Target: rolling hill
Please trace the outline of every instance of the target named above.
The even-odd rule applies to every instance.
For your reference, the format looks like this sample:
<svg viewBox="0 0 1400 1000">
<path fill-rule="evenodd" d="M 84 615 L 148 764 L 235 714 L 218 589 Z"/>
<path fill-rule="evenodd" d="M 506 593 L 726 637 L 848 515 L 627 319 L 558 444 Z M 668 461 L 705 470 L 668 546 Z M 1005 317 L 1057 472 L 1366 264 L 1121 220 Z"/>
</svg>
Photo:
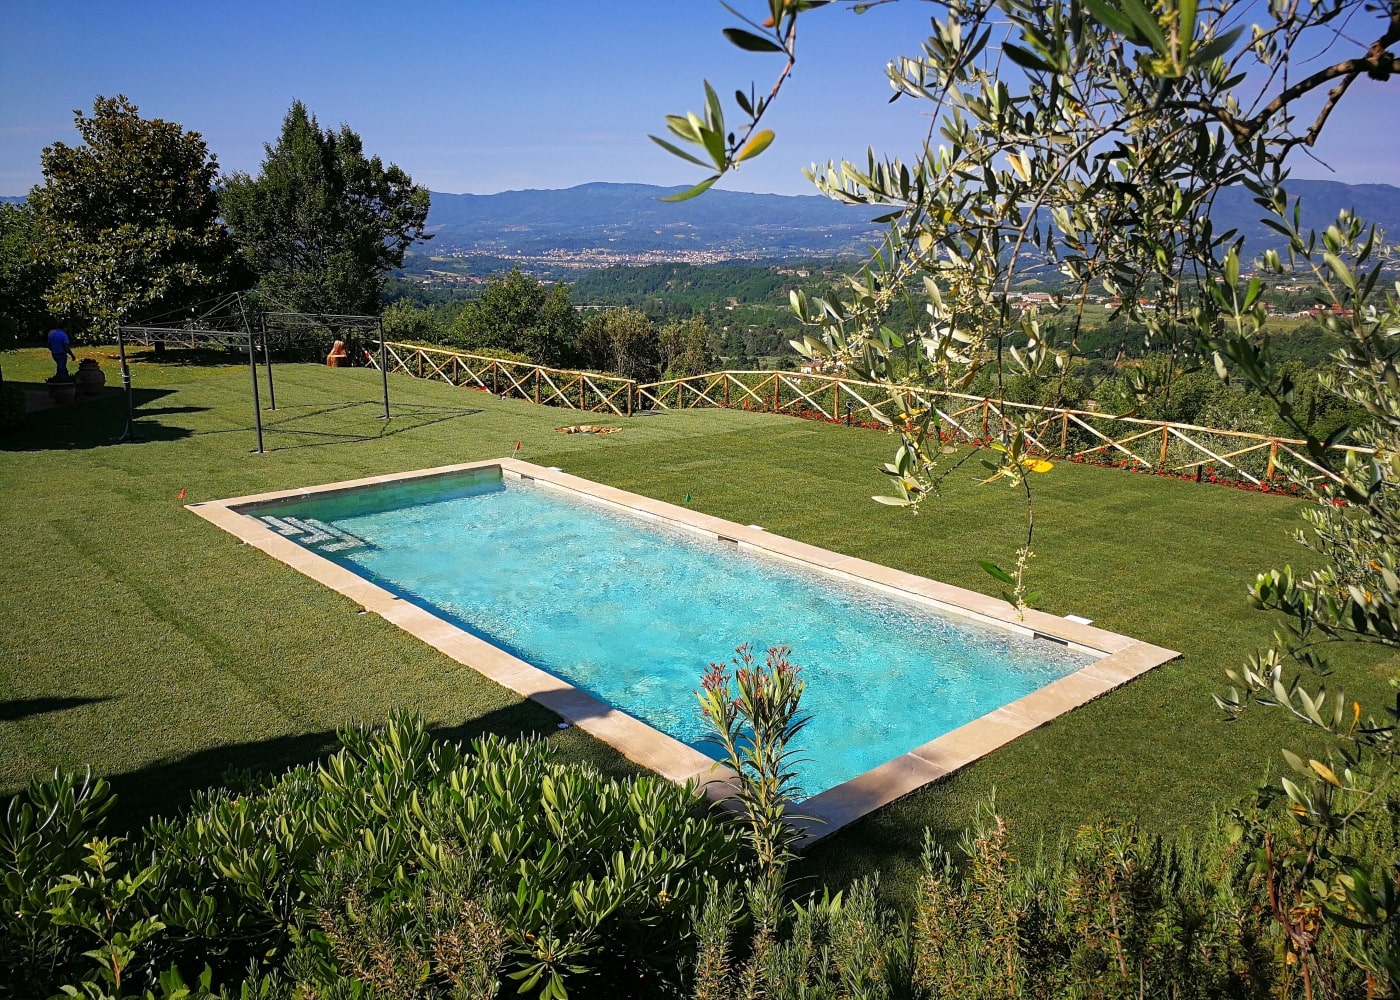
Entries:
<svg viewBox="0 0 1400 1000">
<path fill-rule="evenodd" d="M 843 205 L 819 196 L 784 196 L 713 190 L 694 200 L 672 204 L 657 199 L 682 189 L 636 184 L 591 183 L 566 189 L 509 191 L 490 195 L 433 193 L 427 227 L 435 234 L 430 251 L 532 256 L 549 251 L 600 250 L 615 254 L 652 254 L 669 252 L 710 252 L 718 258 L 833 257 L 860 253 L 878 238 L 882 228 L 871 223 L 879 208 Z M 1326 226 L 1342 208 L 1354 208 L 1388 232 L 1400 237 L 1400 187 L 1383 184 L 1349 185 L 1334 182 L 1300 180 L 1289 183 L 1290 193 L 1303 199 L 1303 221 L 1309 226 Z M 1258 222 L 1262 212 L 1242 187 L 1222 191 L 1212 213 L 1218 230 L 1239 229 L 1254 252 L 1277 243 L 1279 238 Z"/>
</svg>

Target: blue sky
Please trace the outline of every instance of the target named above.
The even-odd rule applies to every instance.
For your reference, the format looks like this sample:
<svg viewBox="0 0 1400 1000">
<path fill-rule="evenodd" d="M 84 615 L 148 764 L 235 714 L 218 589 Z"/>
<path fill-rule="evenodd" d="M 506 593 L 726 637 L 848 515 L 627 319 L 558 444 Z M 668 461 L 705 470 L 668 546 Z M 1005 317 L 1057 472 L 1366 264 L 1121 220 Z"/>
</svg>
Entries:
<svg viewBox="0 0 1400 1000">
<path fill-rule="evenodd" d="M 525 188 L 560 188 L 595 180 L 684 185 L 704 175 L 653 147 L 645 135 L 662 132 L 664 114 L 699 109 L 706 76 L 725 95 L 753 80 L 765 92 L 779 66 L 776 58 L 740 54 L 719 33 L 734 20 L 715 0 L 438 0 L 410 3 L 174 0 L 6 0 L 0 7 L 0 33 L 8 40 L 0 80 L 0 194 L 22 194 L 40 180 L 39 151 L 53 141 L 74 142 L 73 109 L 90 109 L 94 96 L 125 93 L 147 117 L 161 117 L 202 133 L 223 169 L 255 172 L 292 99 L 302 99 L 325 127 L 347 123 L 362 136 L 367 150 L 397 164 L 435 191 L 482 193 Z M 864 159 L 866 147 L 907 157 L 916 151 L 929 125 L 915 101 L 890 103 L 883 67 L 892 57 L 916 52 L 933 8 L 915 0 L 878 6 L 861 16 L 833 7 L 804 19 L 795 75 L 767 120 L 779 138 L 766 154 L 723 183 L 730 189 L 810 194 L 801 168 L 831 158 Z M 1400 184 L 1400 82 L 1384 86 L 1362 79 L 1335 115 L 1318 153 L 1336 172 L 1299 157 L 1294 176 Z M 762 10 L 761 0 L 736 0 L 740 9 Z"/>
</svg>

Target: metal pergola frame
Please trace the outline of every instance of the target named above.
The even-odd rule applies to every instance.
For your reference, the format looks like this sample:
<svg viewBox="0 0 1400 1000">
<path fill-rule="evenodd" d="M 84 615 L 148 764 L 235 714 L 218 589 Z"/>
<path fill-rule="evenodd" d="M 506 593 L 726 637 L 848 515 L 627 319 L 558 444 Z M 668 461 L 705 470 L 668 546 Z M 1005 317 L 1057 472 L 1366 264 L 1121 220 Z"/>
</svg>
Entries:
<svg viewBox="0 0 1400 1000">
<path fill-rule="evenodd" d="M 390 419 L 385 342 L 382 321 L 378 316 L 347 314 L 276 312 L 259 312 L 257 331 L 253 328 L 240 296 L 236 296 L 239 329 L 219 329 L 194 323 L 179 325 L 123 325 L 116 328 L 123 387 L 127 405 L 127 421 L 118 442 L 135 440 L 135 407 L 131 373 L 126 352 L 126 343 L 148 344 L 187 343 L 193 346 L 245 348 L 248 358 L 257 441 L 256 454 L 265 454 L 258 377 L 257 349 L 260 344 L 268 381 L 269 409 L 276 411 L 275 389 L 268 331 L 295 333 L 327 328 L 337 334 L 343 331 L 375 331 L 378 337 L 383 401 L 382 420 Z"/>
</svg>

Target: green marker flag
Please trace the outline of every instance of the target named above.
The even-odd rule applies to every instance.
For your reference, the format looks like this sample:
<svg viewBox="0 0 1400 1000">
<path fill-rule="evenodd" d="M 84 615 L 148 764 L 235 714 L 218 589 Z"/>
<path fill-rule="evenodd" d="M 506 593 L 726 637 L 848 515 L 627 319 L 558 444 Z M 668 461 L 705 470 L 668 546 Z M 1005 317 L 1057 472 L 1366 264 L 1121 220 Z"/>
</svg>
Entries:
<svg viewBox="0 0 1400 1000">
<path fill-rule="evenodd" d="M 684 502 L 687 504 L 691 503 L 691 495 L 692 494 L 688 493 L 685 495 Z"/>
</svg>

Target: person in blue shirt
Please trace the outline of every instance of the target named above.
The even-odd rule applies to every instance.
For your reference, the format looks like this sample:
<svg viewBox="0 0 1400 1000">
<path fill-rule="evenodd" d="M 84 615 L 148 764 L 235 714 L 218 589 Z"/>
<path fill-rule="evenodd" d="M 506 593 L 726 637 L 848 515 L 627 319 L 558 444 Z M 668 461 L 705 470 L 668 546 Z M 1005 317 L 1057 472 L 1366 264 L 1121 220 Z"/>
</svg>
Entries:
<svg viewBox="0 0 1400 1000">
<path fill-rule="evenodd" d="M 56 371 L 52 380 L 68 379 L 69 375 L 67 368 L 67 360 L 71 358 L 76 361 L 76 357 L 71 349 L 70 340 L 63 329 L 54 329 L 48 335 L 48 345 L 56 366 Z"/>
</svg>

